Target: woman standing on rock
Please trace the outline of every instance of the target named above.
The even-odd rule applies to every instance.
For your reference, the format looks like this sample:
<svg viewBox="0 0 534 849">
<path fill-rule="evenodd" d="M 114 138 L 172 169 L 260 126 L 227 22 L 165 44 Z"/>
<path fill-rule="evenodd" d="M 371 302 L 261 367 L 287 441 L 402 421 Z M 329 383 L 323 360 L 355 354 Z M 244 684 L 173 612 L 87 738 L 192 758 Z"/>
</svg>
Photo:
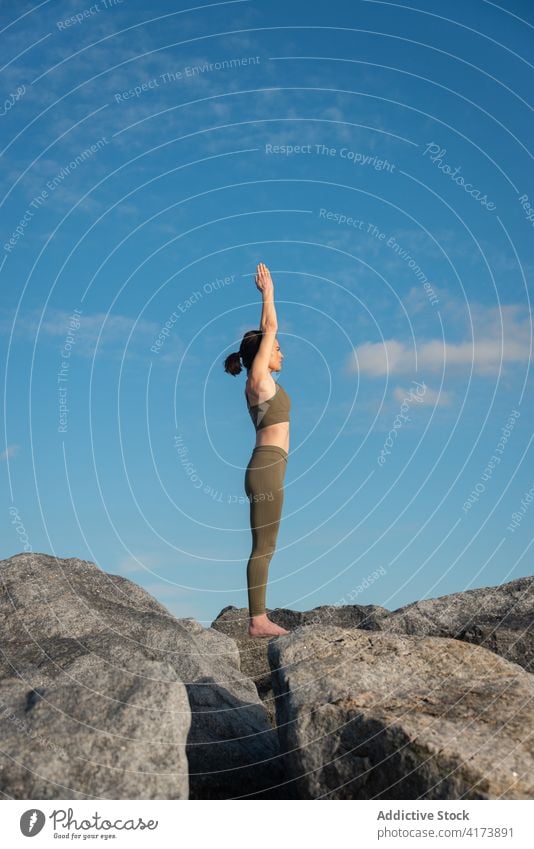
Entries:
<svg viewBox="0 0 534 849">
<path fill-rule="evenodd" d="M 244 486 L 250 505 L 250 521 L 252 537 L 252 548 L 247 567 L 250 636 L 264 637 L 290 633 L 269 620 L 266 614 L 265 600 L 268 568 L 275 549 L 283 503 L 283 488 L 289 445 L 289 423 L 290 399 L 281 385 L 274 380 L 271 373 L 281 371 L 283 356 L 276 335 L 278 327 L 274 301 L 274 285 L 269 271 L 263 263 L 258 263 L 255 282 L 262 295 L 263 304 L 259 330 L 249 330 L 244 334 L 239 351 L 229 355 L 224 362 L 225 371 L 235 376 L 242 371 L 240 359 L 247 370 L 245 393 L 248 410 L 256 430 L 256 442 L 245 473 Z"/>
</svg>

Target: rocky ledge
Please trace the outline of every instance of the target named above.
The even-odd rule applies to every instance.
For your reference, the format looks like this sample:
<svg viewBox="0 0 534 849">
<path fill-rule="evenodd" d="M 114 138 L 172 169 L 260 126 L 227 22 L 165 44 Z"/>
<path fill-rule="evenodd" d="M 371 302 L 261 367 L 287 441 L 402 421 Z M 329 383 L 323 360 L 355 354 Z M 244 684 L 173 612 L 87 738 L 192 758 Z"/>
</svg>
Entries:
<svg viewBox="0 0 534 849">
<path fill-rule="evenodd" d="M 530 731 L 534 717 L 533 645 L 534 579 L 527 576 L 496 587 L 487 587 L 418 602 L 390 611 L 376 605 L 320 607 L 310 611 L 271 610 L 271 619 L 292 630 L 290 635 L 271 639 L 248 639 L 246 610 L 226 607 L 208 629 L 192 619 L 178 619 L 132 580 L 105 572 L 89 561 L 26 552 L 0 562 L 0 618 L 3 638 L 0 659 L 0 790 L 6 799 L 183 799 L 218 798 L 447 799 L 534 798 L 534 742 Z"/>
</svg>

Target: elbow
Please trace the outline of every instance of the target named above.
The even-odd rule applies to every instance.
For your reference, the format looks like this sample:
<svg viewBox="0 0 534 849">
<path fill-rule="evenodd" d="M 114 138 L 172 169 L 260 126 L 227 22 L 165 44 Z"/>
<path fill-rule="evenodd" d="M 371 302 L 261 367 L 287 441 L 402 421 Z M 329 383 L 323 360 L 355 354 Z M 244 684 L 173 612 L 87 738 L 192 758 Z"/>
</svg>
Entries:
<svg viewBox="0 0 534 849">
<path fill-rule="evenodd" d="M 274 331 L 278 331 L 278 322 L 271 320 L 267 320 L 269 321 L 264 321 L 260 323 L 260 328 L 262 332 Z"/>
</svg>

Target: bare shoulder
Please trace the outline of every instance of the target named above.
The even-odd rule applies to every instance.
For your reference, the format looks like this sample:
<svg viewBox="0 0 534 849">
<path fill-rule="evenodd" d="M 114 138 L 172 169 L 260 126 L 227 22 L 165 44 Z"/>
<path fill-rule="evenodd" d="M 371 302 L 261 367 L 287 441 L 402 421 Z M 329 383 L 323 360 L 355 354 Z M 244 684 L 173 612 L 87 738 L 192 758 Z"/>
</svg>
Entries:
<svg viewBox="0 0 534 849">
<path fill-rule="evenodd" d="M 253 382 L 249 376 L 247 379 L 245 389 L 250 405 L 253 406 L 263 402 L 273 396 L 276 391 L 276 383 L 270 374 L 269 375 Z"/>
</svg>

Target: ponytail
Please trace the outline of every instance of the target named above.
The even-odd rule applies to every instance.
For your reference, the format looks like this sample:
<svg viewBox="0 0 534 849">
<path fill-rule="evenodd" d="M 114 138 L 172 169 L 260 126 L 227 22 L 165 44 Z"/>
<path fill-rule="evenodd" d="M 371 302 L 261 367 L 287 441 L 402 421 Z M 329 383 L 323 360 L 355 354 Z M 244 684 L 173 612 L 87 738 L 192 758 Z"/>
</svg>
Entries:
<svg viewBox="0 0 534 849">
<path fill-rule="evenodd" d="M 234 352 L 227 356 L 224 362 L 224 366 L 225 372 L 236 376 L 242 371 L 242 367 L 240 362 L 241 358 L 240 352 Z"/>
</svg>

